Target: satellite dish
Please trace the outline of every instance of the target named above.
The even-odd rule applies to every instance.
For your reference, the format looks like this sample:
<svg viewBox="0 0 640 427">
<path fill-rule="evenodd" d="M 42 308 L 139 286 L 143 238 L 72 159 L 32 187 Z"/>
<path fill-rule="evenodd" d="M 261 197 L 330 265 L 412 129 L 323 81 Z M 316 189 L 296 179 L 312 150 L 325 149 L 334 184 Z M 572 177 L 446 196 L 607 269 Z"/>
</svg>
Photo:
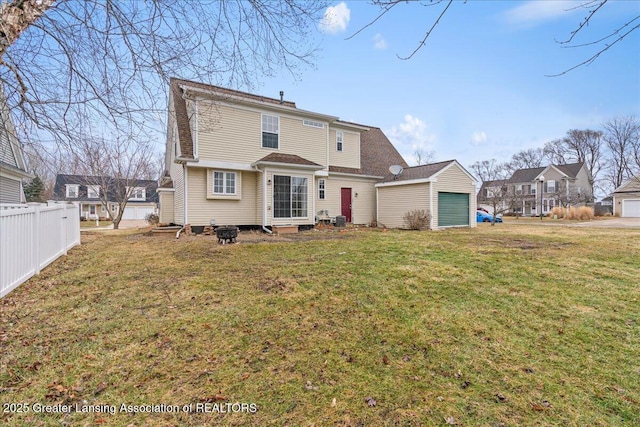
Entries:
<svg viewBox="0 0 640 427">
<path fill-rule="evenodd" d="M 393 165 L 389 167 L 389 169 L 390 173 L 394 175 L 394 178 L 397 178 L 403 171 L 403 167 L 400 165 Z"/>
</svg>

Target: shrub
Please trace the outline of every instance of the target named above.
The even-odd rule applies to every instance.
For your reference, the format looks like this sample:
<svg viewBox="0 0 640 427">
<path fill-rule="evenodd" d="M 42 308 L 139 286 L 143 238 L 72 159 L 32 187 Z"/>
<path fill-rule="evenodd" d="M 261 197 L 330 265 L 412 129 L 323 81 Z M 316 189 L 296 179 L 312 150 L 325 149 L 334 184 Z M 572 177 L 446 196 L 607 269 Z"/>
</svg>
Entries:
<svg viewBox="0 0 640 427">
<path fill-rule="evenodd" d="M 428 211 L 415 209 L 405 213 L 403 217 L 404 223 L 407 228 L 413 230 L 428 229 L 430 224 L 431 219 L 431 215 Z"/>
<path fill-rule="evenodd" d="M 151 213 L 145 216 L 145 220 L 148 224 L 153 225 L 157 225 L 159 222 L 159 216 L 155 214 Z"/>
<path fill-rule="evenodd" d="M 550 215 L 552 216 L 557 215 L 558 218 L 562 218 L 570 220 L 592 220 L 595 216 L 593 208 L 585 206 L 576 208 L 576 207 L 561 208 L 563 207 L 555 207 L 551 210 Z"/>
</svg>

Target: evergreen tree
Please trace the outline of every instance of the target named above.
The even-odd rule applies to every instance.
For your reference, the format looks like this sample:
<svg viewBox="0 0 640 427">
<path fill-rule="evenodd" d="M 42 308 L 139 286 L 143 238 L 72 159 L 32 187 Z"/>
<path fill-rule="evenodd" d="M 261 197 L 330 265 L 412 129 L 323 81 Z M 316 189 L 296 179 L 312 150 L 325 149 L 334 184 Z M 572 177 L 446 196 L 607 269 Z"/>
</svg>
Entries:
<svg viewBox="0 0 640 427">
<path fill-rule="evenodd" d="M 43 197 L 44 189 L 44 185 L 40 177 L 36 175 L 31 181 L 31 182 L 24 187 L 24 191 L 27 202 L 40 202 L 40 203 L 44 202 Z"/>
</svg>

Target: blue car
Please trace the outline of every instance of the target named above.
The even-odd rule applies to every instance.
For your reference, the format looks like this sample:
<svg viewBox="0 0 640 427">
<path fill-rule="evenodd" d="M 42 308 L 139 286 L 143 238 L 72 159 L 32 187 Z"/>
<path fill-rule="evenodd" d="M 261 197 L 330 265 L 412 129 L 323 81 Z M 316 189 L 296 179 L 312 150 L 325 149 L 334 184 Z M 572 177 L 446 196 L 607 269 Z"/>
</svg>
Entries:
<svg viewBox="0 0 640 427">
<path fill-rule="evenodd" d="M 492 222 L 493 220 L 493 215 L 482 211 L 477 209 L 476 214 L 476 218 L 477 222 Z M 502 223 L 503 221 L 501 216 L 497 216 L 495 220 L 496 223 Z"/>
</svg>

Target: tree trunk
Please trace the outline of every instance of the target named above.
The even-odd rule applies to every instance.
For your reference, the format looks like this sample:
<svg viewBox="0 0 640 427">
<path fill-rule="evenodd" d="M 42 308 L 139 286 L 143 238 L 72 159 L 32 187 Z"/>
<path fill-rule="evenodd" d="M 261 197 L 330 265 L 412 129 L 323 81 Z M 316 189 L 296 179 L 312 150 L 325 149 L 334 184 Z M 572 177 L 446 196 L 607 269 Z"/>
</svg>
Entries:
<svg viewBox="0 0 640 427">
<path fill-rule="evenodd" d="M 0 29 L 0 58 L 3 56 L 6 50 L 20 35 L 30 25 L 44 13 L 47 9 L 51 7 L 55 0 L 15 0 L 12 2 L 5 3 L 4 0 L 0 6 L 0 22 L 2 23 Z"/>
</svg>

